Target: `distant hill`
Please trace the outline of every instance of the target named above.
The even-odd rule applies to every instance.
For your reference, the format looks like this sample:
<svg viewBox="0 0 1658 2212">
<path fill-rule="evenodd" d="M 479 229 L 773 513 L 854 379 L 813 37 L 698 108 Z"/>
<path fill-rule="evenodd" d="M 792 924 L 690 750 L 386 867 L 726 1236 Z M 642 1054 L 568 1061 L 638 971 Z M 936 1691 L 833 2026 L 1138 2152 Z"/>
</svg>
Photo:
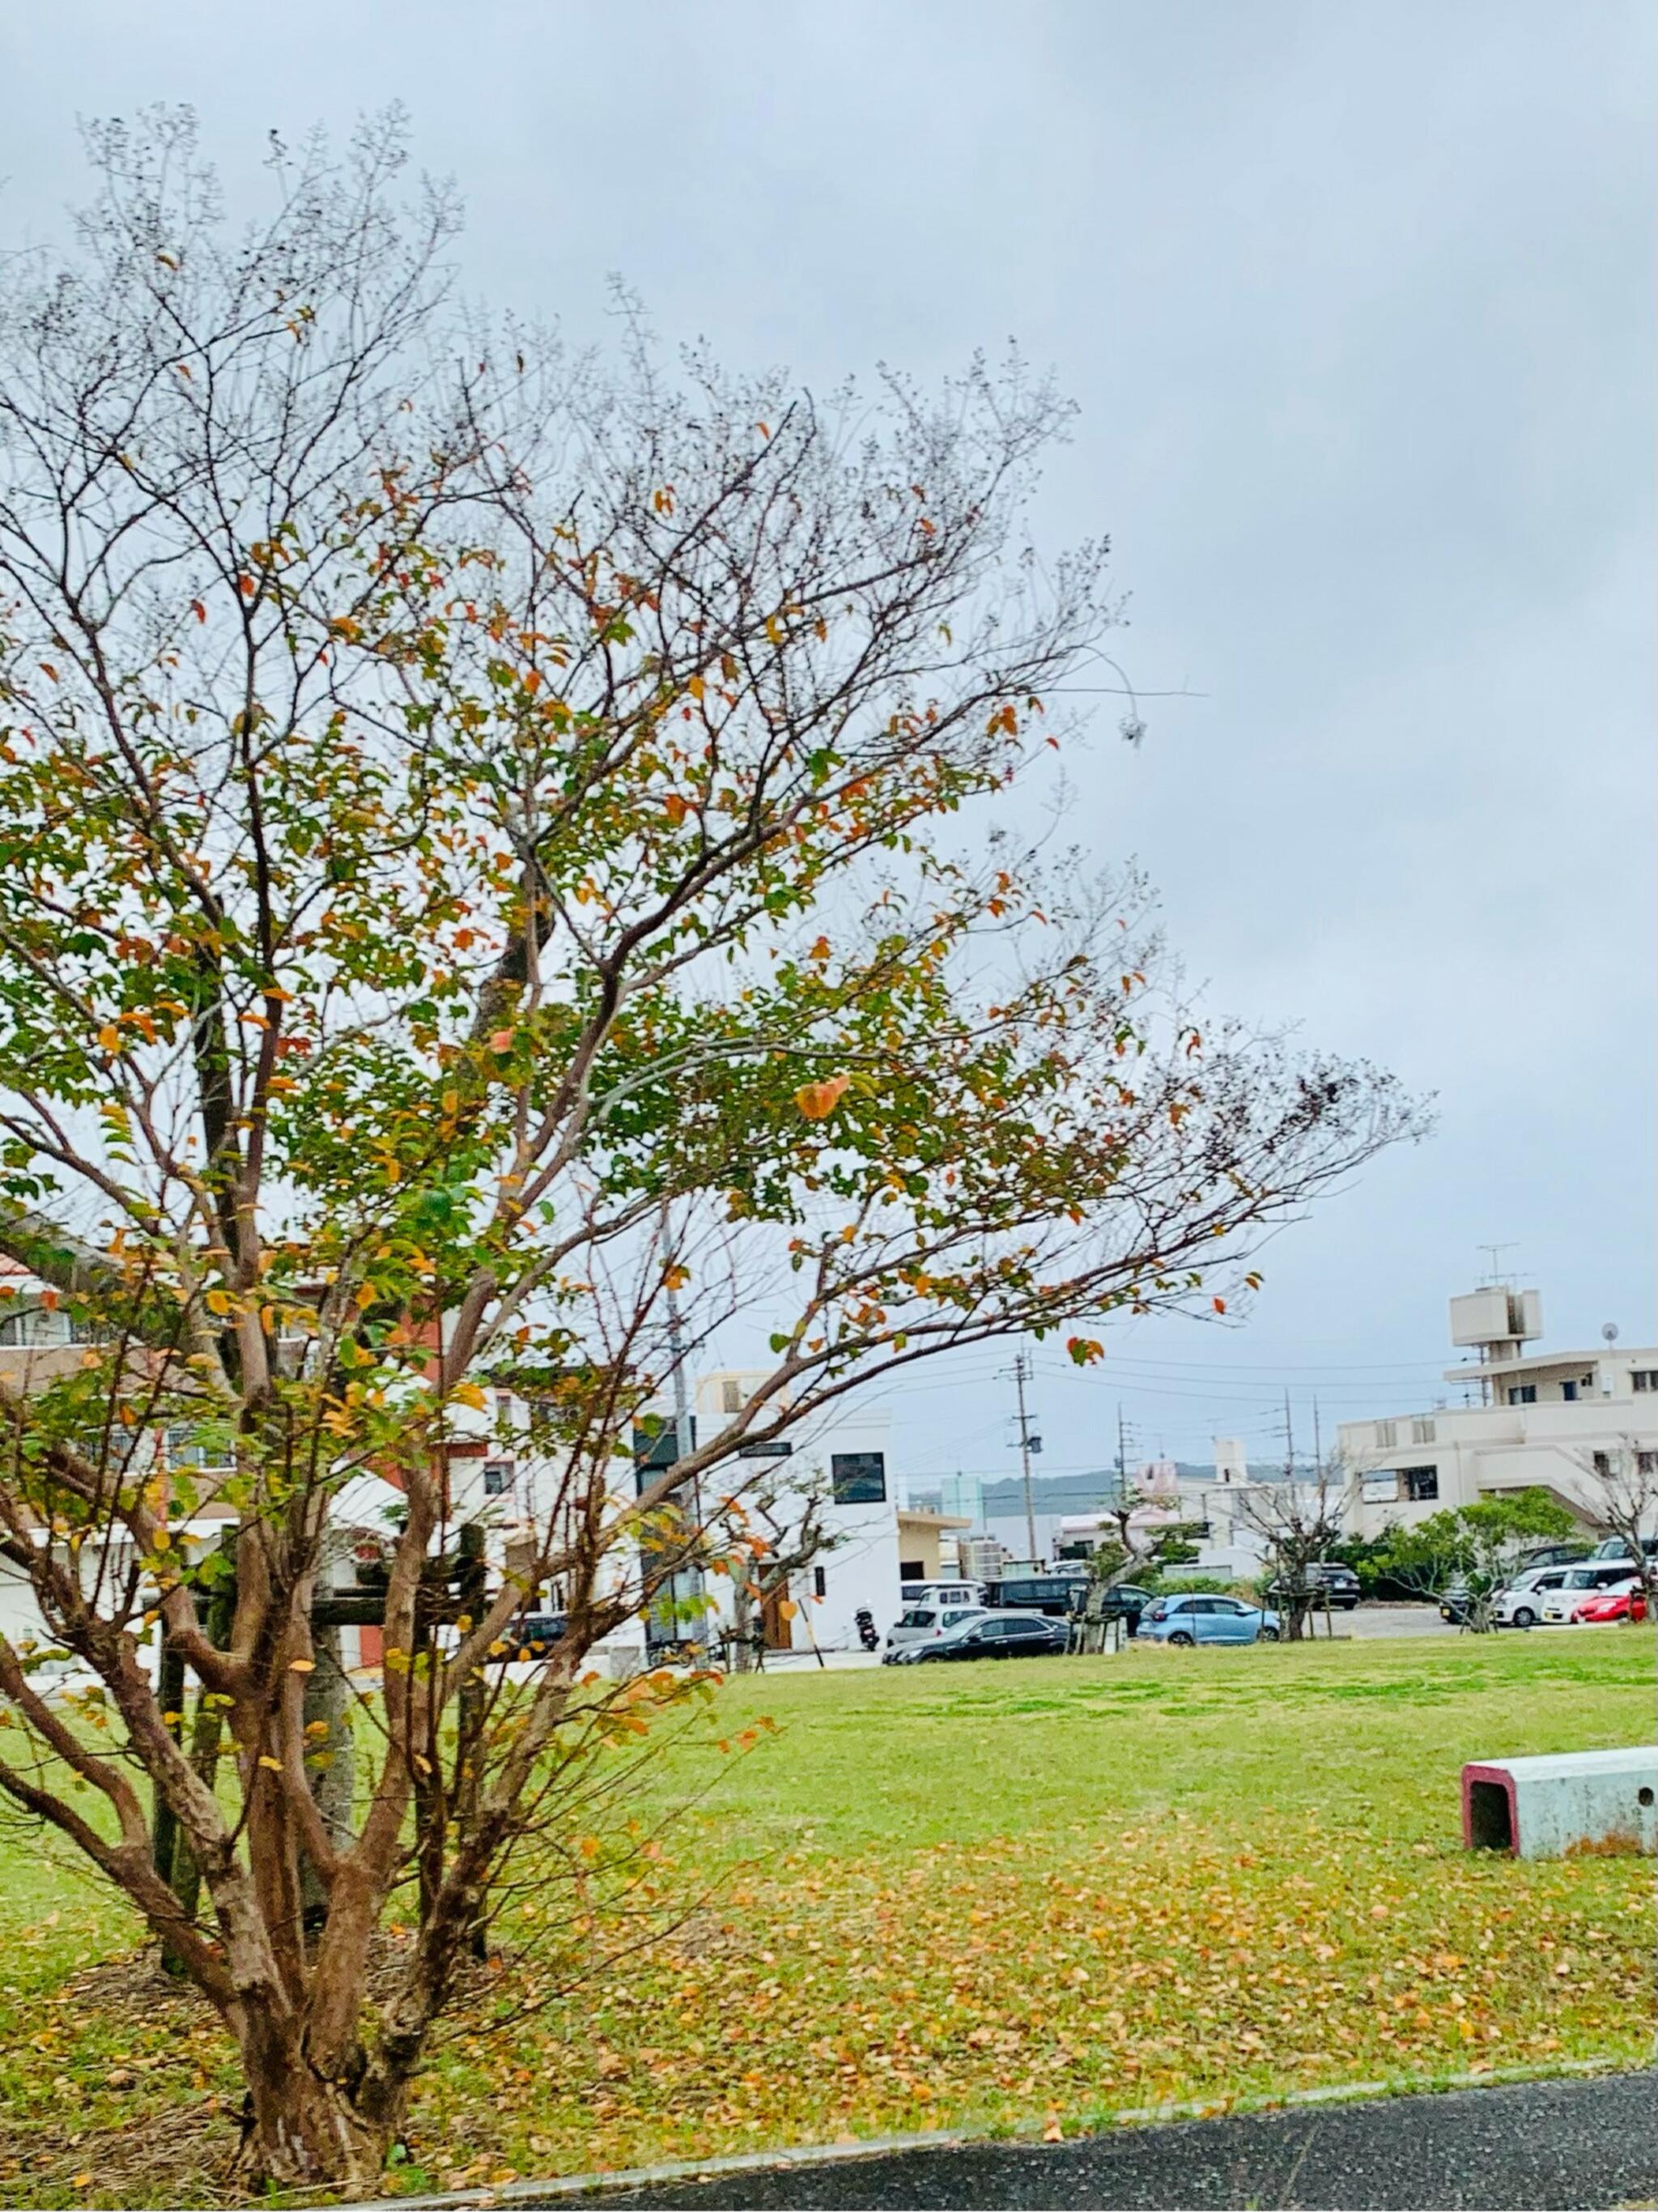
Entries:
<svg viewBox="0 0 1658 2212">
<path fill-rule="evenodd" d="M 1081 1513 L 1107 1506 L 1117 1499 L 1118 1480 L 1114 1466 L 1064 1476 L 1035 1475 L 1032 1483 L 1034 1510 L 1042 1513 Z M 986 1482 L 983 1488 L 984 1513 L 993 1517 L 1019 1514 L 1024 1510 L 1024 1492 L 1022 1479 L 1017 1476 Z M 1212 1480 L 1215 1473 L 1212 1464 L 1175 1462 L 1179 1475 L 1192 1480 Z M 919 1489 L 914 1492 L 914 1504 L 938 1503 L 944 1493 Z"/>
</svg>

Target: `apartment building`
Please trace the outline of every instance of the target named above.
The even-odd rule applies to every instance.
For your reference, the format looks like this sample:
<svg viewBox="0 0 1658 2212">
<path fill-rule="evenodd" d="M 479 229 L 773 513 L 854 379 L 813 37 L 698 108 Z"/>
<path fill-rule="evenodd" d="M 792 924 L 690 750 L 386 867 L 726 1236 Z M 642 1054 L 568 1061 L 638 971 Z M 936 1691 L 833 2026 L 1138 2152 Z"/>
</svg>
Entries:
<svg viewBox="0 0 1658 2212">
<path fill-rule="evenodd" d="M 1540 1293 L 1487 1285 L 1449 1301 L 1451 1342 L 1471 1355 L 1443 1375 L 1465 1400 L 1341 1425 L 1339 1451 L 1352 1481 L 1347 1514 L 1353 1534 L 1365 1537 L 1494 1495 L 1533 1487 L 1546 1490 L 1590 1526 L 1596 1504 L 1595 1468 L 1608 1469 L 1625 1451 L 1658 1451 L 1658 1347 L 1621 1348 L 1612 1328 L 1593 1349 L 1527 1350 L 1543 1333 Z"/>
</svg>

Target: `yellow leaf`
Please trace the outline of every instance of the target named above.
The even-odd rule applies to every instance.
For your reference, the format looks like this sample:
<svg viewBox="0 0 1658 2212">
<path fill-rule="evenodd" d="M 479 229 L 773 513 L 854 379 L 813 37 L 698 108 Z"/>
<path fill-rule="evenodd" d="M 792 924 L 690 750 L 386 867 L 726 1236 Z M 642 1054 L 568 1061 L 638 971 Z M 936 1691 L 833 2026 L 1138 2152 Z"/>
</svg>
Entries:
<svg viewBox="0 0 1658 2212">
<path fill-rule="evenodd" d="M 112 1054 L 120 1049 L 120 1037 L 118 1030 L 113 1024 L 104 1024 L 98 1032 L 98 1042 L 105 1051 Z"/>
<path fill-rule="evenodd" d="M 210 1313 L 219 1316 L 228 1315 L 231 1311 L 232 1303 L 228 1294 L 222 1289 L 215 1288 L 206 1292 L 203 1302 Z"/>
<path fill-rule="evenodd" d="M 306 1673 L 314 1670 L 316 1662 L 312 1658 L 295 1658 L 289 1662 L 289 1671 Z"/>
<path fill-rule="evenodd" d="M 692 697 L 700 702 L 705 696 L 705 681 L 699 676 L 693 676 L 689 681 L 688 689 Z"/>
<path fill-rule="evenodd" d="M 282 1763 L 278 1759 L 269 1754 L 261 1754 L 257 1764 L 263 1768 L 279 1772 L 282 1771 Z"/>
</svg>

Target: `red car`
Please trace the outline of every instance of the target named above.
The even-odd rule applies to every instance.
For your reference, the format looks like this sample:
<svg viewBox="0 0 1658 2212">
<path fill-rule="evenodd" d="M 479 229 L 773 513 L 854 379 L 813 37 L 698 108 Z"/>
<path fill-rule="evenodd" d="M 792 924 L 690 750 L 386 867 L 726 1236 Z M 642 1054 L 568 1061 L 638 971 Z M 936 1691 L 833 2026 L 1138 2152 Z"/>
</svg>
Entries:
<svg viewBox="0 0 1658 2212">
<path fill-rule="evenodd" d="M 1584 1598 L 1575 1608 L 1571 1616 L 1574 1621 L 1584 1623 L 1603 1623 L 1623 1620 L 1641 1622 L 1646 1618 L 1647 1607 L 1644 1591 L 1638 1583 L 1632 1582 L 1627 1585 L 1598 1592 Z"/>
</svg>

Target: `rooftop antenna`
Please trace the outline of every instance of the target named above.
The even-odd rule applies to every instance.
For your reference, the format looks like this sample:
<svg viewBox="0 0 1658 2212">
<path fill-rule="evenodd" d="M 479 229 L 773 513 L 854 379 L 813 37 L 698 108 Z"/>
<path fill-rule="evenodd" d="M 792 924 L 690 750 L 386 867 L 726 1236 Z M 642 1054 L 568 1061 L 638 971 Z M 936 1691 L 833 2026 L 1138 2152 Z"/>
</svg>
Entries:
<svg viewBox="0 0 1658 2212">
<path fill-rule="evenodd" d="M 1513 1275 L 1503 1272 L 1500 1265 L 1500 1255 L 1503 1251 L 1518 1248 L 1517 1242 L 1511 1240 L 1504 1243 L 1490 1243 L 1479 1244 L 1475 1248 L 1490 1255 L 1491 1265 L 1484 1281 L 1491 1285 L 1513 1285 Z"/>
</svg>

